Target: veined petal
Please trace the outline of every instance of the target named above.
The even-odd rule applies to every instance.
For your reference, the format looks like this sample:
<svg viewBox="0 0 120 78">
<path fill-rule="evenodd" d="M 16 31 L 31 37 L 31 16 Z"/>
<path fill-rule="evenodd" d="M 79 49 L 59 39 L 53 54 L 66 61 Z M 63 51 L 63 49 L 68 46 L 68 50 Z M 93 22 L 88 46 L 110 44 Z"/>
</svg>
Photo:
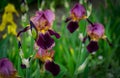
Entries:
<svg viewBox="0 0 120 78">
<path fill-rule="evenodd" d="M 94 23 L 92 26 L 91 24 L 87 26 L 87 33 L 90 37 L 91 39 L 95 39 L 94 38 L 98 40 L 100 38 L 104 35 L 105 30 L 103 25 L 99 23 Z"/>
<path fill-rule="evenodd" d="M 49 34 L 51 35 L 55 35 L 57 37 L 55 38 L 60 38 L 60 35 L 56 32 L 52 30 L 48 30 Z"/>
<path fill-rule="evenodd" d="M 68 27 L 67 25 L 68 30 L 72 33 L 79 27 L 78 22 L 75 22 L 71 21 L 70 23 L 69 21 Z"/>
<path fill-rule="evenodd" d="M 47 61 L 45 64 L 45 69 L 50 72 L 55 76 L 59 74 L 60 70 L 60 67 L 52 61 Z"/>
<path fill-rule="evenodd" d="M 37 45 L 41 47 L 43 49 L 47 49 L 52 48 L 52 47 L 54 44 L 54 39 L 52 39 L 49 33 L 45 33 L 45 34 L 40 33 L 37 40 L 36 41 Z"/>
<path fill-rule="evenodd" d="M 75 14 L 73 15 L 80 19 L 84 17 L 82 16 L 85 16 L 86 12 L 86 10 L 83 5 L 82 5 L 78 3 L 71 9 L 71 11 L 69 12 L 72 14 L 70 15 Z"/>
<path fill-rule="evenodd" d="M 55 19 L 55 14 L 50 10 L 45 10 L 44 12 L 45 16 L 51 25 L 52 25 L 52 24 Z"/>
<path fill-rule="evenodd" d="M 87 47 L 88 52 L 92 53 L 93 52 L 97 51 L 99 49 L 98 42 L 94 41 L 90 41 L 90 42 Z"/>
</svg>

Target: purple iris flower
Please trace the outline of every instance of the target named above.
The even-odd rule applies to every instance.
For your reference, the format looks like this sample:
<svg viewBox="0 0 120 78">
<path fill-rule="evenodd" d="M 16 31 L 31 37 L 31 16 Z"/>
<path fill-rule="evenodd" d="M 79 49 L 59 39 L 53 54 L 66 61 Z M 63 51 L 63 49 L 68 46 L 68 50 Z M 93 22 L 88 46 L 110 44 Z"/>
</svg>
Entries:
<svg viewBox="0 0 120 78">
<path fill-rule="evenodd" d="M 55 64 L 53 59 L 54 55 L 54 51 L 53 50 L 47 51 L 49 50 L 45 50 L 41 48 L 40 48 L 36 54 L 36 58 L 40 59 L 40 61 L 44 63 L 45 67 L 46 70 L 50 72 L 55 76 L 59 74 L 60 70 L 60 69 L 59 65 Z"/>
<path fill-rule="evenodd" d="M 16 74 L 17 72 L 13 65 L 11 61 L 6 58 L 1 58 L 0 61 L 0 78 L 17 78 Z"/>
<path fill-rule="evenodd" d="M 95 24 L 89 24 L 87 27 L 87 34 L 90 39 L 90 43 L 88 44 L 87 49 L 89 52 L 93 52 L 98 50 L 99 48 L 98 43 L 99 39 L 102 39 L 105 35 L 104 36 L 105 31 L 104 26 L 102 24 L 98 23 L 93 23 Z"/>
<path fill-rule="evenodd" d="M 75 5 L 70 11 L 70 17 L 67 18 L 65 22 L 69 22 L 67 27 L 70 32 L 73 33 L 79 26 L 78 22 L 81 20 L 86 18 L 86 10 L 83 5 L 82 5 L 78 3 L 76 4 Z"/>
<path fill-rule="evenodd" d="M 60 35 L 56 32 L 53 30 L 52 31 L 52 26 L 53 22 L 55 19 L 55 14 L 50 10 L 47 10 L 43 11 L 37 11 L 35 15 L 36 16 L 31 17 L 30 21 L 30 25 L 31 26 L 27 27 L 21 31 L 19 32 L 17 36 L 19 36 L 22 32 L 26 32 L 27 30 L 31 29 L 32 32 L 33 28 L 35 29 L 36 33 L 37 34 L 35 39 L 38 46 L 44 49 L 48 49 L 52 48 L 53 45 L 54 47 L 55 42 L 54 44 L 54 39 L 50 36 L 54 35 L 56 38 L 60 38 Z"/>
</svg>

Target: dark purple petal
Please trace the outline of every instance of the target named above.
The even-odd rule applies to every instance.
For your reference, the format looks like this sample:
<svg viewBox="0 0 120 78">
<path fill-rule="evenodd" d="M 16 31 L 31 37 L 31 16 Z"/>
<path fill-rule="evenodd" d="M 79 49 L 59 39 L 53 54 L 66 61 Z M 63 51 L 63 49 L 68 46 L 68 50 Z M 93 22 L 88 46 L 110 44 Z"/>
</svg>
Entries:
<svg viewBox="0 0 120 78">
<path fill-rule="evenodd" d="M 71 20 L 71 17 L 67 17 L 69 18 L 66 18 L 65 22 L 67 23 L 67 22 Z"/>
<path fill-rule="evenodd" d="M 99 46 L 98 47 L 98 42 L 94 41 L 90 41 L 90 42 L 87 47 L 88 52 L 92 53 L 93 52 L 98 50 Z"/>
<path fill-rule="evenodd" d="M 57 37 L 55 38 L 60 38 L 60 35 L 56 32 L 52 30 L 48 30 L 49 34 L 51 35 L 55 35 Z"/>
<path fill-rule="evenodd" d="M 70 23 L 69 21 L 68 27 L 67 25 L 68 30 L 72 33 L 79 27 L 78 22 L 75 22 L 71 21 Z"/>
<path fill-rule="evenodd" d="M 39 34 L 38 38 L 36 42 L 38 46 L 39 46 L 43 49 L 47 49 L 54 45 L 54 39 L 51 38 L 49 33 L 44 33 L 46 34 Z"/>
<path fill-rule="evenodd" d="M 30 26 L 26 27 L 24 29 L 19 32 L 18 31 L 17 37 L 20 36 L 21 33 L 25 32 L 30 29 Z"/>
<path fill-rule="evenodd" d="M 45 69 L 50 72 L 55 76 L 59 74 L 60 70 L 60 67 L 52 61 L 53 62 L 49 61 L 45 63 Z"/>
</svg>

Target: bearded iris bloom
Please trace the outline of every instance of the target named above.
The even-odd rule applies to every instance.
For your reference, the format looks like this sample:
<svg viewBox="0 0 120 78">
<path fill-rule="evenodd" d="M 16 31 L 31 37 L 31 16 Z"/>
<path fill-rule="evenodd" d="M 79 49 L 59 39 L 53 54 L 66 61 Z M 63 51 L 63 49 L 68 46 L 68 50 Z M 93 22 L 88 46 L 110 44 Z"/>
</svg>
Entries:
<svg viewBox="0 0 120 78">
<path fill-rule="evenodd" d="M 55 64 L 53 60 L 54 52 L 53 50 L 47 51 L 49 50 L 39 49 L 37 53 L 36 54 L 36 58 L 40 59 L 40 61 L 44 63 L 45 69 L 50 72 L 55 76 L 59 74 L 60 70 L 59 66 L 56 64 Z"/>
<path fill-rule="evenodd" d="M 0 61 L 0 78 L 19 78 L 17 76 L 17 72 L 13 65 L 11 61 L 10 61 L 6 58 L 1 58 Z"/>
<path fill-rule="evenodd" d="M 35 29 L 35 33 L 36 33 L 34 37 L 37 44 L 40 48 L 45 49 L 49 49 L 53 47 L 55 43 L 54 44 L 54 40 L 51 36 L 53 35 L 57 37 L 55 38 L 60 38 L 60 35 L 56 32 L 52 30 L 52 26 L 54 19 L 55 21 L 55 16 L 53 12 L 50 10 L 46 10 L 44 11 L 40 11 L 36 12 L 35 16 L 31 17 L 30 21 L 30 25 L 31 26 L 27 27 L 21 31 L 19 32 L 17 36 L 19 36 L 22 32 L 26 32 L 27 30 L 31 29 L 31 31 L 34 31 Z"/>
<path fill-rule="evenodd" d="M 93 23 L 88 20 L 90 23 L 87 27 L 87 35 L 89 35 L 85 38 L 84 37 L 85 41 L 84 39 L 85 42 L 86 38 L 90 37 L 88 38 L 90 38 L 90 42 L 87 47 L 87 49 L 89 52 L 93 52 L 98 50 L 99 49 L 98 42 L 100 39 L 106 39 L 109 43 L 110 45 L 110 43 L 106 36 L 105 35 L 105 29 L 103 25 L 99 23 Z"/>
<path fill-rule="evenodd" d="M 78 22 L 83 19 L 86 19 L 87 18 L 86 14 L 86 10 L 83 5 L 82 5 L 78 3 L 70 10 L 70 17 L 67 18 L 65 22 L 69 22 L 67 27 L 70 32 L 73 33 L 79 26 Z"/>
</svg>

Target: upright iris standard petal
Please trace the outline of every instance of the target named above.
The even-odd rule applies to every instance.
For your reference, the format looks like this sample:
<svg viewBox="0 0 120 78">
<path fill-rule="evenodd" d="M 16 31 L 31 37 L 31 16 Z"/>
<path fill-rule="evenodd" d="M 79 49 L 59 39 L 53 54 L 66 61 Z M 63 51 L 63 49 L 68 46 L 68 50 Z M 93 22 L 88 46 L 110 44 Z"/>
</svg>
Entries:
<svg viewBox="0 0 120 78">
<path fill-rule="evenodd" d="M 60 67 L 52 61 L 47 61 L 45 64 L 45 69 L 52 73 L 54 76 L 58 75 L 60 71 Z"/>
<path fill-rule="evenodd" d="M 71 16 L 72 14 L 74 19 L 74 17 L 80 19 L 81 19 L 86 15 L 86 11 L 83 5 L 82 5 L 78 3 L 71 9 L 71 12 L 70 10 Z"/>
<path fill-rule="evenodd" d="M 47 49 L 54 45 L 54 39 L 52 39 L 49 33 L 44 33 L 46 34 L 39 34 L 37 41 L 36 40 L 37 45 L 43 49 Z"/>
<path fill-rule="evenodd" d="M 46 19 L 47 17 L 48 22 L 52 24 L 55 19 L 55 14 L 50 10 L 45 10 L 44 12 Z"/>
<path fill-rule="evenodd" d="M 2 58 L 1 60 L 0 58 L 0 78 L 17 78 L 15 77 L 16 75 L 16 69 L 14 68 L 12 63 L 6 58 Z"/>
<path fill-rule="evenodd" d="M 87 26 L 87 33 L 90 37 L 91 39 L 99 41 L 97 40 L 99 39 L 103 36 L 105 31 L 103 25 L 99 23 L 94 23 L 92 26 L 91 24 Z"/>
<path fill-rule="evenodd" d="M 78 22 L 71 22 L 73 21 L 69 22 L 68 27 L 67 25 L 68 30 L 72 33 L 79 27 Z"/>
<path fill-rule="evenodd" d="M 94 41 L 90 41 L 90 42 L 87 47 L 88 52 L 91 52 L 89 53 L 97 51 L 99 47 L 98 44 L 98 42 Z"/>
<path fill-rule="evenodd" d="M 32 21 L 35 26 L 38 26 L 38 22 L 42 15 L 43 15 L 43 11 L 37 11 L 35 15 L 36 16 L 31 17 L 30 20 L 31 21 Z"/>
<path fill-rule="evenodd" d="M 52 26 L 54 19 L 55 21 L 55 16 L 53 12 L 50 10 L 46 10 L 44 11 L 40 11 L 36 12 L 36 15 L 32 17 L 31 17 L 30 21 L 31 20 L 37 29 L 39 31 L 44 30 L 45 31 Z"/>
</svg>

